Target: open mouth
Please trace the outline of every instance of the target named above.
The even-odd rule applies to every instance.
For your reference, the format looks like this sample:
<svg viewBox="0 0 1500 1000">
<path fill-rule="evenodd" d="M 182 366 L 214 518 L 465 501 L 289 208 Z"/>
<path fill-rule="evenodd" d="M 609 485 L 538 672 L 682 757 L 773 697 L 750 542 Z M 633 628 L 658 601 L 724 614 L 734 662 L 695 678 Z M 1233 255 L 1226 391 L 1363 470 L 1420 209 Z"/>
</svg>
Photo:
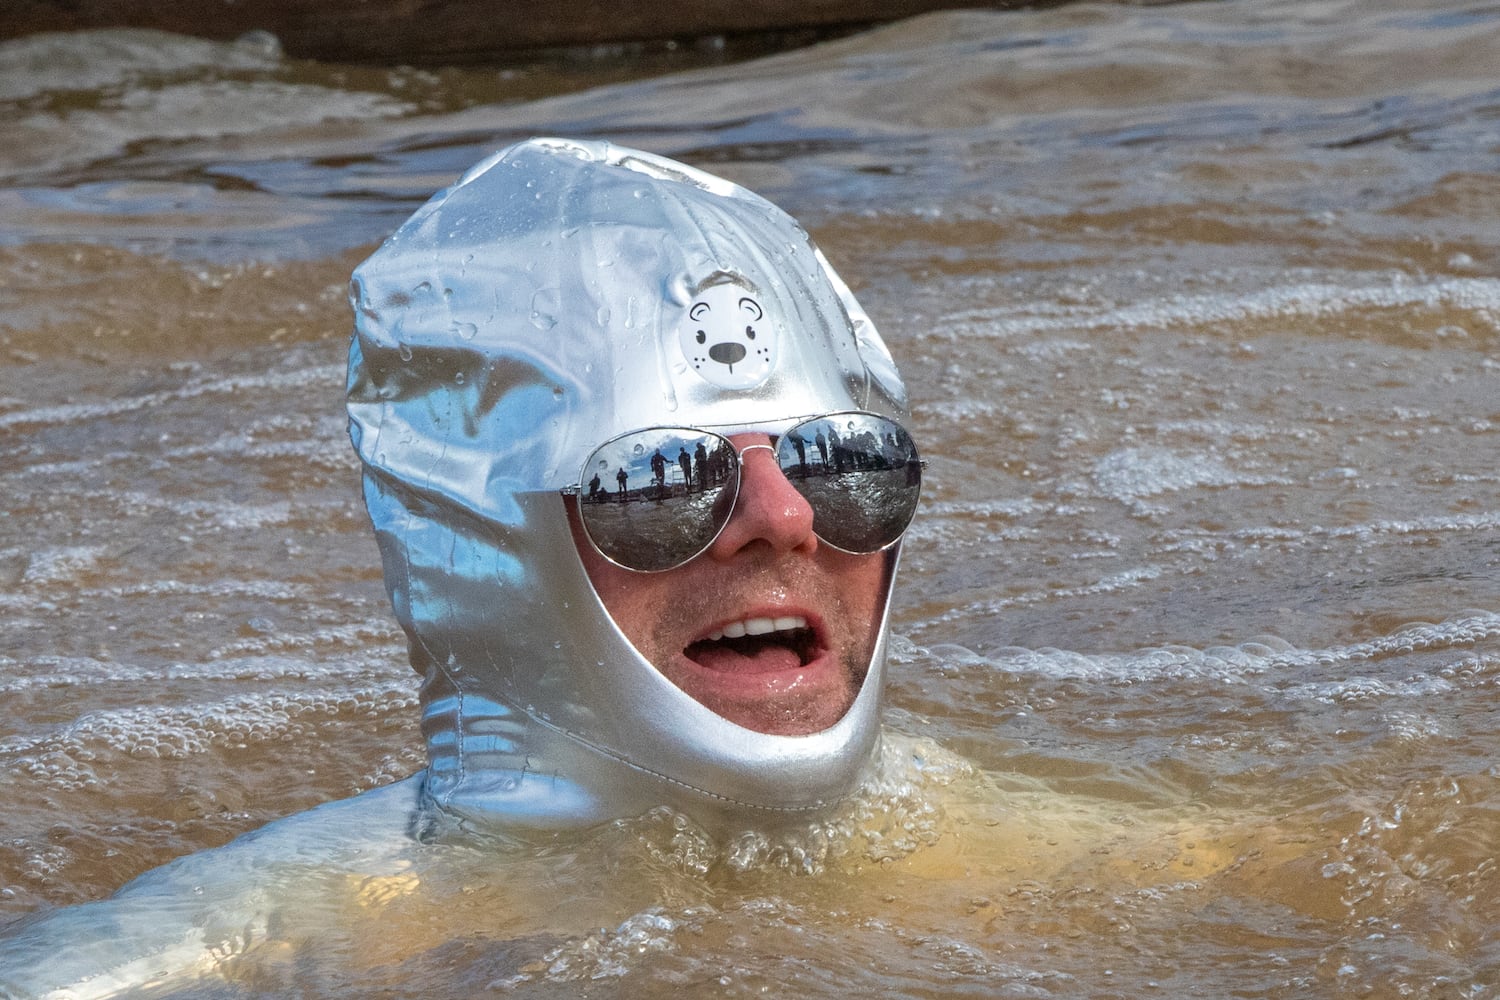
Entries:
<svg viewBox="0 0 1500 1000">
<path fill-rule="evenodd" d="M 706 669 L 733 672 L 767 672 L 794 669 L 808 665 L 821 653 L 821 645 L 816 631 L 800 615 L 774 618 L 751 618 L 728 623 L 689 644 L 684 651 L 685 657 Z"/>
</svg>

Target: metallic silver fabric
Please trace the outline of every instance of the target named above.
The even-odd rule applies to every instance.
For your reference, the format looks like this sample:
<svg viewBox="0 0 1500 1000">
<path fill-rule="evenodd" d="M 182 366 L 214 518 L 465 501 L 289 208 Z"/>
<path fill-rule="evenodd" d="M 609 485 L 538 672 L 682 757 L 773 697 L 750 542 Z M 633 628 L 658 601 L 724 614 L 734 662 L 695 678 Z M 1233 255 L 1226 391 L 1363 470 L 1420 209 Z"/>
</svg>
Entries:
<svg viewBox="0 0 1500 1000">
<path fill-rule="evenodd" d="M 762 735 L 733 724 L 688 697 L 638 654 L 613 623 L 587 579 L 568 527 L 560 488 L 577 484 L 588 452 L 621 432 L 664 424 L 774 432 L 807 415 L 854 408 L 904 418 L 905 390 L 873 325 L 794 219 L 746 189 L 669 160 L 605 143 L 538 139 L 516 145 L 481 163 L 430 201 L 355 271 L 350 294 L 357 316 L 347 384 L 351 437 L 363 463 L 366 501 L 382 553 L 387 587 L 423 681 L 423 726 L 430 762 L 424 799 L 431 823 L 546 828 L 587 825 L 668 803 L 707 821 L 723 815 L 767 821 L 822 808 L 850 790 L 876 744 L 883 673 L 884 631 L 856 702 L 838 725 L 808 737 Z"/>
</svg>

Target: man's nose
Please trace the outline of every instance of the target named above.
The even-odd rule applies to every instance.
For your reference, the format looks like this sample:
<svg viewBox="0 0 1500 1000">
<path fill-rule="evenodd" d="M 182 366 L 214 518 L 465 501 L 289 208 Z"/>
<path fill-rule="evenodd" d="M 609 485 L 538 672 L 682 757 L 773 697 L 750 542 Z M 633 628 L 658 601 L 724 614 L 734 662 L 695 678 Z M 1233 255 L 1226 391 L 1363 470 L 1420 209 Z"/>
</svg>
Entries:
<svg viewBox="0 0 1500 1000">
<path fill-rule="evenodd" d="M 730 440 L 741 450 L 740 484 L 738 496 L 730 519 L 708 550 L 711 557 L 722 561 L 731 559 L 743 550 L 763 544 L 778 552 L 811 554 L 817 547 L 817 539 L 813 532 L 813 511 L 807 501 L 788 481 L 764 435 L 737 435 Z"/>
</svg>

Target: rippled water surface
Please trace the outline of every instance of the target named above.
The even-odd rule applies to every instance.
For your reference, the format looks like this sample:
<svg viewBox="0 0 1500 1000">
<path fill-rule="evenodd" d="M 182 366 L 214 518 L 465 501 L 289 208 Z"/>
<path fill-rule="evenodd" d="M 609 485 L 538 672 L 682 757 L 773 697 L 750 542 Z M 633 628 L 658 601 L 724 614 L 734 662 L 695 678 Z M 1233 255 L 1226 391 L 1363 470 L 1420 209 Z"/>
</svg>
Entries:
<svg viewBox="0 0 1500 1000">
<path fill-rule="evenodd" d="M 1482 997 L 1500 993 L 1500 467 L 1500 5 L 1231 1 L 1148 7 L 1076 4 L 1044 12 L 937 14 L 768 59 L 590 86 L 589 69 L 383 70 L 284 61 L 262 40 L 231 46 L 125 31 L 0 44 L 0 695 L 0 921 L 108 894 L 137 873 L 285 814 L 390 782 L 421 767 L 414 678 L 385 602 L 340 408 L 349 268 L 426 197 L 495 147 L 536 132 L 608 138 L 684 159 L 758 189 L 804 220 L 883 331 L 911 386 L 929 483 L 903 559 L 885 763 L 879 781 L 826 828 L 719 842 L 672 815 L 652 815 L 574 840 L 455 851 L 423 872 L 329 892 L 304 929 L 245 956 L 208 995 L 573 996 Z"/>
</svg>

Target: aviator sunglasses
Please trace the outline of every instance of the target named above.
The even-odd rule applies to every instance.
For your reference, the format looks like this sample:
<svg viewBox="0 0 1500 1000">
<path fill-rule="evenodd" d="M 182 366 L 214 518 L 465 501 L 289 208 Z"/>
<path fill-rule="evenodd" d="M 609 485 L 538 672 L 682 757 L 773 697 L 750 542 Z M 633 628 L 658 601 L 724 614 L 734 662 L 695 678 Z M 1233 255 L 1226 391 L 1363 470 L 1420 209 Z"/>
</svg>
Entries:
<svg viewBox="0 0 1500 1000">
<path fill-rule="evenodd" d="M 622 434 L 600 445 L 587 459 L 578 485 L 561 491 L 576 498 L 579 517 L 592 546 L 610 562 L 633 571 L 658 572 L 680 567 L 707 549 L 730 520 L 740 486 L 741 453 L 723 434 L 690 427 L 655 427 Z M 910 524 L 917 505 L 923 465 L 907 431 L 893 420 L 869 412 L 847 411 L 804 419 L 772 439 L 774 444 L 747 446 L 772 450 L 784 476 L 813 509 L 813 531 L 820 540 L 852 555 L 874 553 L 895 544 Z"/>
</svg>

